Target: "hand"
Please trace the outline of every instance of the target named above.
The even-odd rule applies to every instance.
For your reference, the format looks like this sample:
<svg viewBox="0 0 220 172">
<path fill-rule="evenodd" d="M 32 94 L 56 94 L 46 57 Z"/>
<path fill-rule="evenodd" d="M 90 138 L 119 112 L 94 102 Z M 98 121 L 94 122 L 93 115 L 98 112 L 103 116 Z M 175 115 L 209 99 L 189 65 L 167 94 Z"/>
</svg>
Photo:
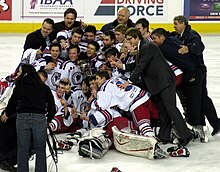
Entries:
<svg viewBox="0 0 220 172">
<path fill-rule="evenodd" d="M 123 69 L 123 64 L 119 59 L 116 63 L 116 61 L 111 61 L 110 63 L 111 67 L 115 67 L 121 69 Z"/>
<path fill-rule="evenodd" d="M 80 116 L 80 119 L 87 121 L 89 121 L 89 117 L 84 113 L 82 112 Z"/>
<path fill-rule="evenodd" d="M 62 106 L 64 106 L 65 109 L 67 106 L 66 100 L 63 98 L 61 98 L 60 102 Z"/>
<path fill-rule="evenodd" d="M 41 50 L 42 46 L 40 46 L 36 53 L 38 55 L 44 54 L 43 53 Z"/>
<path fill-rule="evenodd" d="M 75 107 L 72 107 L 71 112 L 72 118 L 77 118 L 78 116 L 77 111 Z"/>
<path fill-rule="evenodd" d="M 81 20 L 80 19 L 81 27 L 84 28 L 88 25 L 86 23 Z"/>
<path fill-rule="evenodd" d="M 123 84 L 116 85 L 118 86 L 118 87 L 122 89 L 126 89 L 129 85 L 129 82 L 127 81 Z"/>
<path fill-rule="evenodd" d="M 63 38 L 61 41 L 60 39 L 62 49 L 66 49 L 69 45 L 68 41 L 67 43 Z"/>
<path fill-rule="evenodd" d="M 95 98 L 97 97 L 97 90 L 95 89 L 93 89 L 92 88 L 91 93 L 94 99 Z"/>
<path fill-rule="evenodd" d="M 184 45 L 180 45 L 181 48 L 178 50 L 179 55 L 180 54 L 185 54 L 189 52 L 189 51 L 188 47 Z"/>
<path fill-rule="evenodd" d="M 1 115 L 1 120 L 4 124 L 7 120 L 9 118 L 7 117 L 5 111 L 3 115 Z"/>
</svg>

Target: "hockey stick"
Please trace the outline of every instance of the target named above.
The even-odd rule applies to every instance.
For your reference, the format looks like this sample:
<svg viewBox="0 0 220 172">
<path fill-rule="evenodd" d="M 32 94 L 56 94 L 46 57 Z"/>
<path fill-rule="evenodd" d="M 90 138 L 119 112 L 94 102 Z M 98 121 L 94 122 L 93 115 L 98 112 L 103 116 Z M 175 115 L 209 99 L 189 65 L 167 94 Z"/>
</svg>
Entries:
<svg viewBox="0 0 220 172">
<path fill-rule="evenodd" d="M 46 139 L 48 146 L 49 150 L 53 159 L 53 160 L 55 163 L 56 165 L 58 162 L 58 155 L 57 150 L 58 149 L 57 146 L 56 142 L 57 144 L 57 139 L 54 133 L 49 125 L 48 124 L 48 128 L 51 140 L 52 140 L 52 145 L 51 143 L 48 134 L 47 137 L 47 141 Z"/>
</svg>

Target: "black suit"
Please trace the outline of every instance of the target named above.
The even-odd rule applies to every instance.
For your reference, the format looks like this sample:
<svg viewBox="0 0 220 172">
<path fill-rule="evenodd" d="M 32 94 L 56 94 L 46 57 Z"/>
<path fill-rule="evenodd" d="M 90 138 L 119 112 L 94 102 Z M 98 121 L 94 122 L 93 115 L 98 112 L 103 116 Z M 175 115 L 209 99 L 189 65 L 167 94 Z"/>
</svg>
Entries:
<svg viewBox="0 0 220 172">
<path fill-rule="evenodd" d="M 35 49 L 39 49 L 41 46 L 41 51 L 45 50 L 45 49 L 47 46 L 45 38 L 43 37 L 41 33 L 41 29 L 39 29 L 37 30 L 32 32 L 27 35 L 26 38 L 24 46 L 24 51 L 30 48 Z M 50 43 L 55 39 L 56 39 L 56 33 L 54 32 L 52 32 L 48 35 Z"/>
<path fill-rule="evenodd" d="M 139 48 L 139 53 L 137 61 L 137 64 L 130 77 L 129 80 L 133 83 L 138 80 L 139 76 L 141 76 L 144 83 L 152 95 L 156 95 L 159 101 L 158 105 L 159 105 L 160 118 L 161 122 L 161 127 L 160 132 L 158 137 L 162 140 L 170 141 L 170 135 L 171 125 L 172 121 L 173 121 L 181 140 L 186 140 L 192 136 L 188 129 L 184 121 L 180 112 L 176 106 L 175 82 L 175 76 L 173 72 L 159 49 L 157 46 L 151 43 L 144 40 L 141 40 Z M 132 68 L 132 65 L 126 65 L 125 67 L 127 71 Z M 164 108 L 166 114 L 161 112 L 165 112 L 160 110 Z"/>
</svg>

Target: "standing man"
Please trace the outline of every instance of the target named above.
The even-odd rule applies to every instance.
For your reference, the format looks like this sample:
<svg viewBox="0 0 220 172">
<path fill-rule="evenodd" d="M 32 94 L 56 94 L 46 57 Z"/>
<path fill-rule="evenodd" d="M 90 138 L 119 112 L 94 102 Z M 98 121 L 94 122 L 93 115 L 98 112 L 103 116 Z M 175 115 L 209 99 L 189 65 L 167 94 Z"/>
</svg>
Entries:
<svg viewBox="0 0 220 172">
<path fill-rule="evenodd" d="M 28 49 L 38 49 L 37 54 L 42 54 L 42 53 L 45 49 L 45 48 L 50 46 L 51 42 L 56 38 L 56 35 L 54 31 L 53 33 L 54 25 L 54 21 L 52 19 L 48 18 L 47 18 L 43 21 L 41 29 L 39 29 L 33 32 L 29 33 L 26 37 L 25 43 L 24 46 L 24 51 L 26 51 Z"/>
<path fill-rule="evenodd" d="M 174 27 L 175 31 L 174 35 L 179 38 L 183 45 L 181 47 L 178 51 L 181 55 L 182 54 L 190 53 L 195 56 L 196 60 L 200 63 L 202 67 L 201 68 L 205 76 L 205 78 L 203 82 L 201 90 L 202 94 L 202 106 L 201 104 L 202 109 L 201 111 L 207 118 L 210 124 L 213 128 L 212 136 L 220 132 L 220 119 L 216 120 L 217 114 L 216 110 L 213 103 L 211 99 L 208 95 L 207 86 L 206 88 L 207 78 L 206 80 L 207 76 L 206 74 L 207 70 L 205 64 L 204 65 L 203 52 L 205 47 L 202 41 L 201 42 L 201 37 L 196 31 L 191 29 L 191 27 L 188 23 L 188 21 L 185 16 L 176 16 L 173 21 L 174 21 Z M 205 119 L 204 117 L 201 123 L 205 124 Z"/>
<path fill-rule="evenodd" d="M 123 84 L 118 87 L 125 89 L 128 85 L 133 84 L 138 80 L 139 76 L 141 76 L 142 80 L 149 91 L 152 95 L 158 97 L 158 103 L 161 123 L 161 127 L 158 136 L 161 141 L 170 142 L 170 135 L 172 120 L 180 137 L 179 141 L 181 146 L 187 145 L 192 139 L 192 135 L 188 129 L 186 125 L 180 112 L 176 106 L 175 81 L 175 75 L 166 61 L 158 47 L 154 44 L 151 43 L 144 40 L 139 30 L 135 28 L 129 28 L 126 33 L 126 38 L 130 43 L 132 45 L 138 47 L 138 51 L 139 51 L 136 63 L 138 65 L 132 64 L 128 64 L 124 65 L 125 71 L 131 70 L 129 69 L 134 68 L 134 69 L 129 79 Z M 167 113 L 160 113 L 165 111 Z"/>
<path fill-rule="evenodd" d="M 117 15 L 117 19 L 112 22 L 105 24 L 101 29 L 101 30 L 104 34 L 107 31 L 114 31 L 114 28 L 119 24 L 123 24 L 127 26 L 129 28 L 133 27 L 135 26 L 131 19 L 129 19 L 130 15 L 130 12 L 128 8 L 124 7 L 123 7 L 119 9 Z"/>
<path fill-rule="evenodd" d="M 60 22 L 56 23 L 55 22 L 54 31 L 57 33 L 63 30 L 67 30 L 67 31 L 71 30 L 75 27 L 79 27 L 81 26 L 81 22 L 77 21 L 76 22 L 77 15 L 77 11 L 73 8 L 68 8 L 64 13 L 64 20 Z"/>
</svg>

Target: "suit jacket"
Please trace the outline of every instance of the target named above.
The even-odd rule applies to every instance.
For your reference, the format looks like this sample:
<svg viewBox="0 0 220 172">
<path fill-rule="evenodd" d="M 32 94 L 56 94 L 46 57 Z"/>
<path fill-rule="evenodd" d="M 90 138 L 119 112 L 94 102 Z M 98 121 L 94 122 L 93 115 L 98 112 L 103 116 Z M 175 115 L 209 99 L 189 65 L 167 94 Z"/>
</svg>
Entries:
<svg viewBox="0 0 220 172">
<path fill-rule="evenodd" d="M 55 23 L 54 27 L 54 31 L 57 33 L 63 30 L 71 30 L 75 27 L 81 27 L 81 22 L 77 21 L 75 21 L 71 27 L 69 27 L 65 26 L 65 22 L 64 21 L 60 21 L 62 22 Z"/>
<path fill-rule="evenodd" d="M 39 49 L 41 46 L 41 51 L 42 51 L 46 48 L 47 44 L 46 46 L 46 41 L 43 37 L 41 33 L 41 29 L 39 29 L 35 31 L 30 33 L 26 36 L 26 38 L 24 46 L 24 51 L 30 48 L 35 49 Z M 51 43 L 56 37 L 56 34 L 54 31 L 49 34 L 49 39 Z"/>
<path fill-rule="evenodd" d="M 113 31 L 115 27 L 119 24 L 117 20 L 118 19 L 115 20 L 112 22 L 105 24 L 101 29 L 102 32 L 104 33 L 108 31 Z M 127 26 L 128 28 L 135 27 L 135 25 L 131 19 L 128 19 L 127 24 Z"/>
<path fill-rule="evenodd" d="M 139 52 L 135 68 L 134 68 L 134 64 L 126 64 L 125 67 L 126 71 L 130 71 L 133 67 L 134 69 L 131 75 L 129 79 L 134 85 L 136 81 L 138 81 L 139 76 L 141 76 L 142 80 L 152 95 L 156 95 L 157 94 L 166 88 L 173 84 L 175 84 L 175 75 L 166 61 L 163 55 L 159 49 L 156 45 L 145 40 L 141 40 L 139 48 Z"/>
</svg>

